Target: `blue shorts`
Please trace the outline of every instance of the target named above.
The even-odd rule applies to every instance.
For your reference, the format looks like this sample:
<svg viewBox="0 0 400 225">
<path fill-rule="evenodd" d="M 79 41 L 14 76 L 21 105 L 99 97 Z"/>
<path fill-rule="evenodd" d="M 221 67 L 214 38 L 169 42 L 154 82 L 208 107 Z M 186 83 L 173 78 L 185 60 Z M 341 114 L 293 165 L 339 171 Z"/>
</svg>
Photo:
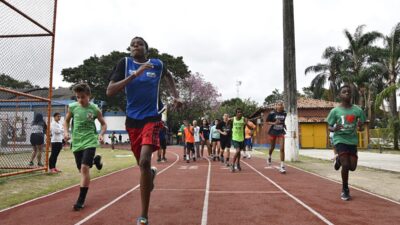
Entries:
<svg viewBox="0 0 400 225">
<path fill-rule="evenodd" d="M 245 138 L 244 144 L 245 142 L 245 146 L 251 146 L 252 142 L 252 139 L 250 138 L 246 139 Z"/>
</svg>

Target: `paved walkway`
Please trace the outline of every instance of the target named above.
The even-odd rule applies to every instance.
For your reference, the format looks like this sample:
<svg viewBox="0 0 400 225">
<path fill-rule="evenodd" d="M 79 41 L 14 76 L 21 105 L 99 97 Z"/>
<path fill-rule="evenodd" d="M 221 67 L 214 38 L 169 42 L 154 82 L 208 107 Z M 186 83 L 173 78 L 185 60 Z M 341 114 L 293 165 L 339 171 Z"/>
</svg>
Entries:
<svg viewBox="0 0 400 225">
<path fill-rule="evenodd" d="M 358 154 L 359 158 L 358 165 L 373 168 L 391 171 L 400 172 L 400 154 L 384 154 L 365 152 L 359 152 Z M 315 149 L 311 150 L 305 149 L 300 149 L 300 155 L 308 156 L 310 157 L 330 160 L 333 156 L 333 150 L 323 150 Z"/>
</svg>

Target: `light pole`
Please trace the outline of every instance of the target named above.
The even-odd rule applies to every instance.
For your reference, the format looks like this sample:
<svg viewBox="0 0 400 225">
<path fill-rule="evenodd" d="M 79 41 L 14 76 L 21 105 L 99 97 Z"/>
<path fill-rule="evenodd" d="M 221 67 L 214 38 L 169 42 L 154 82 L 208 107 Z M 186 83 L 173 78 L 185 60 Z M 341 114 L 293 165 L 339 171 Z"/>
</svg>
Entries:
<svg viewBox="0 0 400 225">
<path fill-rule="evenodd" d="M 295 45 L 294 15 L 293 0 L 283 0 L 283 32 L 284 54 L 284 79 L 285 103 L 285 107 L 287 111 L 287 116 L 286 120 L 287 134 L 285 137 L 285 159 L 291 161 L 297 161 L 299 153 L 298 128 L 297 100 L 296 68 Z"/>
</svg>

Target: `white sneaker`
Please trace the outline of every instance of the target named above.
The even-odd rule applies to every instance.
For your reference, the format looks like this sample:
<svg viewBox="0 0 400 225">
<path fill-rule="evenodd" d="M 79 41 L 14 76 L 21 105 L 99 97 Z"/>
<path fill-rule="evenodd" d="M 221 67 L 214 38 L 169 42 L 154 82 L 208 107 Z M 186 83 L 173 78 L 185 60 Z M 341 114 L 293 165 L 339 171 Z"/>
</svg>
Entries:
<svg viewBox="0 0 400 225">
<path fill-rule="evenodd" d="M 279 172 L 282 173 L 286 173 L 285 167 L 284 166 L 280 167 L 280 168 Z"/>
<path fill-rule="evenodd" d="M 247 155 L 248 160 L 249 159 L 251 158 L 251 154 L 249 152 Z"/>
</svg>

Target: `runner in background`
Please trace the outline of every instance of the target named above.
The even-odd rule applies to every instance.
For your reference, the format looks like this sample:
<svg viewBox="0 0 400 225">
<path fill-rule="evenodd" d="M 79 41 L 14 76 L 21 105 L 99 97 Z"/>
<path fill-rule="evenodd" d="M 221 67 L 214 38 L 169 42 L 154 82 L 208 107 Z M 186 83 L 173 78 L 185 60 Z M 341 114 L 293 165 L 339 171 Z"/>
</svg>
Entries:
<svg viewBox="0 0 400 225">
<path fill-rule="evenodd" d="M 201 146 L 200 155 L 204 160 L 204 146 L 208 147 L 207 148 L 208 157 L 211 157 L 211 153 L 210 138 L 210 128 L 209 123 L 207 119 L 203 119 L 202 121 L 202 125 L 200 128 Z"/>
<path fill-rule="evenodd" d="M 195 143 L 194 141 L 195 154 L 196 158 L 200 158 L 200 140 L 201 142 L 200 135 L 200 128 L 197 124 L 197 122 L 195 119 L 193 122 L 194 138 Z"/>
</svg>

